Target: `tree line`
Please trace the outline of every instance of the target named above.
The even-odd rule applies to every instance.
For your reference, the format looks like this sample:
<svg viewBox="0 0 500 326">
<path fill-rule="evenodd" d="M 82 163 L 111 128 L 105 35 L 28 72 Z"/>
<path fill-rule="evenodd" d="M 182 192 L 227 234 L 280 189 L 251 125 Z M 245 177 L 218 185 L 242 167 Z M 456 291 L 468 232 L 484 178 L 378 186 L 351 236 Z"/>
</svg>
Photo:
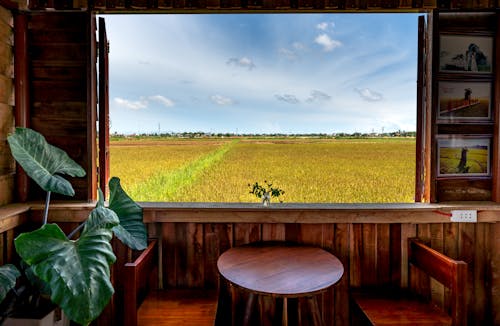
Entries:
<svg viewBox="0 0 500 326">
<path fill-rule="evenodd" d="M 248 138 L 308 138 L 331 139 L 345 139 L 368 138 L 392 138 L 396 137 L 411 138 L 416 137 L 416 131 L 410 131 L 398 130 L 398 131 L 379 133 L 372 132 L 370 133 L 363 133 L 359 132 L 349 133 L 344 132 L 334 133 L 269 133 L 225 133 L 201 132 L 178 132 L 156 133 L 123 134 L 121 134 L 116 132 L 111 135 L 111 139 L 134 138 L 140 139 L 141 138 L 184 138 L 188 139 L 205 138 L 237 138 L 241 137 Z"/>
</svg>

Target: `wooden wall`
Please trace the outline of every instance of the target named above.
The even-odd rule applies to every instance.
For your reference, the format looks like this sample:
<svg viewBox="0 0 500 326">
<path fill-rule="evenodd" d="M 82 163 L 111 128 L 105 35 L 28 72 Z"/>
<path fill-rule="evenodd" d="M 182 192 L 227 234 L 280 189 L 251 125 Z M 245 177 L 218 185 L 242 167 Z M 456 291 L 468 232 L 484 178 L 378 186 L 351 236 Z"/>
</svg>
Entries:
<svg viewBox="0 0 500 326">
<path fill-rule="evenodd" d="M 218 280 L 216 262 L 219 255 L 231 247 L 258 240 L 287 240 L 321 246 L 335 255 L 341 260 L 345 268 L 344 278 L 332 289 L 321 296 L 321 309 L 326 325 L 349 325 L 349 313 L 348 300 L 350 287 L 377 285 L 396 285 L 406 287 L 407 273 L 406 241 L 408 237 L 418 236 L 436 249 L 454 258 L 463 260 L 468 263 L 468 325 L 500 325 L 500 301 L 498 297 L 499 283 L 500 242 L 497 237 L 500 231 L 500 225 L 496 223 L 463 224 L 451 223 L 401 224 L 397 223 L 387 224 L 364 224 L 342 223 L 314 224 L 220 223 L 177 223 L 162 223 L 158 225 L 159 235 L 162 239 L 162 276 L 165 287 L 195 287 L 216 288 Z M 448 293 L 436 283 L 430 289 L 434 300 L 445 303 Z"/>
<path fill-rule="evenodd" d="M 491 201 L 500 202 L 498 187 L 498 179 L 500 178 L 499 157 L 500 142 L 498 129 L 499 125 L 498 96 L 493 91 L 488 99 L 491 104 L 491 119 L 480 121 L 469 121 L 439 116 L 441 91 L 438 84 L 448 82 L 460 82 L 467 83 L 472 80 L 492 83 L 492 88 L 497 87 L 500 81 L 500 70 L 495 65 L 499 62 L 500 36 L 497 32 L 499 25 L 498 14 L 494 11 L 482 11 L 478 12 L 465 12 L 461 13 L 437 12 L 433 15 L 432 37 L 433 43 L 432 60 L 432 80 L 426 80 L 432 84 L 432 90 L 429 94 L 433 106 L 431 126 L 432 132 L 428 134 L 431 145 L 427 150 L 433 158 L 433 162 L 429 172 L 431 180 L 431 202 L 462 201 Z M 490 145 L 489 172 L 481 176 L 462 174 L 437 174 L 441 167 L 438 147 L 439 141 L 452 138 L 471 137 L 489 137 Z M 474 42 L 474 37 L 490 37 L 494 47 L 488 55 L 488 59 L 493 68 L 490 73 L 458 72 L 443 71 L 440 67 L 440 54 L 446 50 L 440 43 L 442 36 L 457 36 L 468 37 Z M 471 165 L 470 158 L 466 165 Z"/>
<path fill-rule="evenodd" d="M 245 214 L 241 209 L 215 208 L 205 209 L 185 207 L 181 210 L 175 209 L 167 210 L 159 205 L 148 204 L 144 214 L 151 238 L 160 238 L 160 286 L 164 288 L 199 288 L 216 289 L 218 284 L 217 258 L 226 250 L 234 246 L 260 240 L 286 240 L 319 246 L 331 252 L 341 260 L 345 269 L 344 276 L 336 286 L 320 297 L 321 311 L 327 325 L 349 325 L 349 291 L 354 287 L 377 285 L 407 286 L 407 238 L 417 236 L 437 250 L 457 259 L 464 260 L 468 265 L 467 299 L 468 305 L 468 325 L 500 325 L 500 228 L 500 211 L 495 204 L 484 210 L 479 206 L 479 223 L 449 223 L 442 208 L 416 208 L 406 212 L 390 209 L 353 209 L 349 213 L 342 209 L 324 209 L 320 215 L 309 209 L 288 210 L 272 209 L 245 209 Z M 16 234 L 28 225 L 35 225 L 41 221 L 43 205 L 32 206 L 30 212 L 28 205 L 12 204 L 0 209 L 0 263 L 10 261 L 14 256 L 12 242 Z M 92 204 L 61 204 L 52 205 L 49 216 L 49 222 L 57 222 L 66 232 L 88 217 Z M 115 314 L 120 314 L 120 298 L 115 297 L 113 302 L 93 325 L 120 325 Z M 433 284 L 428 290 L 435 301 L 445 304 L 448 294 L 440 284 Z M 128 258 L 128 253 L 119 246 L 115 252 L 118 258 L 114 267 L 115 273 Z M 359 216 L 360 220 L 353 224 L 354 218 L 345 218 L 346 214 Z M 431 215 L 426 222 L 418 217 Z M 115 293 L 121 293 L 118 284 Z M 412 217 L 415 222 L 408 222 Z"/>
<path fill-rule="evenodd" d="M 13 59 L 13 17 L 10 11 L 0 6 L 0 206 L 12 202 L 14 195 L 14 183 L 15 163 L 13 159 L 6 139 L 8 134 L 13 131 L 14 123 L 14 97 L 13 76 L 14 72 Z"/>
<path fill-rule="evenodd" d="M 33 10 L 52 8 L 63 10 L 86 8 L 103 12 L 142 11 L 186 12 L 195 10 L 200 11 L 212 11 L 216 10 L 235 11 L 241 10 L 250 11 L 274 10 L 279 11 L 352 11 L 393 11 L 427 9 L 479 9 L 494 8 L 498 5 L 496 0 L 480 0 L 474 1 L 452 0 L 249 0 L 123 0 L 33 0 L 28 3 L 29 8 Z"/>
<path fill-rule="evenodd" d="M 87 178 L 69 178 L 76 191 L 75 199 L 94 199 L 96 190 L 96 137 L 95 124 L 96 114 L 95 91 L 90 92 L 95 85 L 95 62 L 96 54 L 92 51 L 95 38 L 95 24 L 93 31 L 90 26 L 92 20 L 88 13 L 44 13 L 28 15 L 28 46 L 29 58 L 28 63 L 29 73 L 30 104 L 29 121 L 30 127 L 42 133 L 49 143 L 63 149 L 87 171 Z M 30 192 L 29 198 L 43 198 L 44 194 L 39 190 Z"/>
<path fill-rule="evenodd" d="M 162 278 L 165 287 L 199 287 L 216 288 L 218 281 L 216 263 L 218 256 L 230 247 L 258 240 L 288 240 L 318 245 L 332 252 L 343 262 L 345 269 L 344 277 L 336 287 L 323 295 L 321 300 L 322 312 L 327 325 L 347 325 L 349 321 L 349 288 L 368 285 L 389 284 L 406 286 L 406 238 L 417 236 L 430 243 L 433 248 L 468 263 L 468 320 L 470 325 L 500 325 L 500 239 L 500 227 L 499 222 L 468 224 L 422 222 L 415 218 L 412 223 L 398 222 L 397 213 L 389 216 L 390 223 L 361 222 L 353 224 L 353 219 L 326 223 L 295 223 L 292 218 L 287 222 L 268 223 L 261 220 L 274 221 L 272 213 L 266 212 L 257 223 L 241 221 L 213 222 L 219 211 L 213 210 L 206 217 L 195 209 L 186 213 L 204 221 L 169 222 L 150 220 L 150 235 L 161 238 L 162 258 L 161 262 Z M 69 13 L 45 12 L 30 14 L 28 19 L 30 100 L 30 126 L 46 135 L 49 142 L 64 149 L 88 171 L 88 178 L 71 180 L 77 192 L 77 199 L 95 198 L 96 181 L 95 152 L 95 92 L 90 92 L 95 86 L 94 58 L 92 17 L 87 13 L 75 12 Z M 7 133 L 13 127 L 12 64 L 12 17 L 10 11 L 0 8 L 0 206 L 13 201 L 14 163 L 8 154 L 5 139 Z M 10 261 L 13 256 L 12 240 L 27 218 L 26 213 L 6 214 L 0 215 L 0 263 Z M 448 294 L 435 284 L 430 288 L 433 296 L 444 303 Z M 285 6 L 303 6 L 313 8 L 322 2 L 285 1 Z M 179 8 L 208 7 L 208 1 L 191 4 L 182 2 Z M 215 2 L 215 8 L 231 6 L 229 2 Z M 148 1 L 142 6 L 159 5 L 160 1 Z M 263 8 L 265 2 L 255 2 L 255 8 Z M 126 6 L 138 4 L 138 1 L 127 1 Z M 371 214 L 364 210 L 357 213 L 364 216 Z M 105 8 L 116 2 L 104 1 Z M 13 223 L 10 227 L 4 227 L 7 220 Z M 32 193 L 31 198 L 39 197 L 40 193 Z M 248 1 L 239 5 L 248 8 Z M 164 1 L 166 9 L 173 6 Z M 299 214 L 303 217 L 307 215 L 306 211 Z M 278 2 L 272 1 L 275 9 Z M 356 6 L 360 6 L 361 1 L 356 1 Z M 71 215 L 66 208 L 64 214 Z"/>
</svg>

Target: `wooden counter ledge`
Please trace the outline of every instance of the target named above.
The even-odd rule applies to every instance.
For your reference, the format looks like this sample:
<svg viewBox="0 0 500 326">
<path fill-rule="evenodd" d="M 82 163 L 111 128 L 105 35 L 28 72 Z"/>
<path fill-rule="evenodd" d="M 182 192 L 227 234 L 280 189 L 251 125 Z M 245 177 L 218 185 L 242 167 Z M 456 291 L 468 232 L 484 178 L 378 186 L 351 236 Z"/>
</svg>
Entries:
<svg viewBox="0 0 500 326">
<path fill-rule="evenodd" d="M 478 222 L 494 223 L 500 221 L 500 204 L 491 202 L 453 202 L 433 204 L 413 203 L 389 204 L 311 204 L 275 203 L 265 207 L 259 203 L 178 203 L 156 202 L 139 202 L 144 210 L 144 220 L 148 223 L 160 222 L 233 223 L 241 222 L 250 223 L 445 223 L 450 222 L 451 210 L 477 210 Z M 95 203 L 59 202 L 51 205 L 49 213 L 51 221 L 79 222 L 85 219 L 90 211 L 95 207 Z M 43 203 L 30 203 L 33 219 L 40 218 L 43 208 Z"/>
</svg>

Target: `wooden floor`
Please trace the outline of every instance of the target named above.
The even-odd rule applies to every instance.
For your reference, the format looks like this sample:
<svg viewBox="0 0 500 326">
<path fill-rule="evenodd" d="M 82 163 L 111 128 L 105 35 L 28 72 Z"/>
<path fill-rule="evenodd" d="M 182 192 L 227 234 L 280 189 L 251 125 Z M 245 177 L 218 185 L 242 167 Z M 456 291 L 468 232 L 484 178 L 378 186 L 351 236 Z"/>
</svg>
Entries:
<svg viewBox="0 0 500 326">
<path fill-rule="evenodd" d="M 149 293 L 147 297 L 138 310 L 138 326 L 155 325 L 167 325 L 198 326 L 213 325 L 216 311 L 217 295 L 216 291 L 198 290 L 166 290 L 162 291 L 153 291 Z"/>
</svg>

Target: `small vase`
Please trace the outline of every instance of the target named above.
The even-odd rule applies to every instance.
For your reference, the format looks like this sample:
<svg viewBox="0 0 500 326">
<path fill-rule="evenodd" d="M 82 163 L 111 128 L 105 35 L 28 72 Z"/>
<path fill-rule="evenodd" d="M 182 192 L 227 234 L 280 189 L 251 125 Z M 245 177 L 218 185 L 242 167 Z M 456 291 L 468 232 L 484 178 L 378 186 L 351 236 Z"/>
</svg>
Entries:
<svg viewBox="0 0 500 326">
<path fill-rule="evenodd" d="M 262 197 L 262 202 L 264 206 L 266 206 L 270 205 L 270 203 L 271 197 L 269 192 L 265 192 L 263 196 Z"/>
</svg>

